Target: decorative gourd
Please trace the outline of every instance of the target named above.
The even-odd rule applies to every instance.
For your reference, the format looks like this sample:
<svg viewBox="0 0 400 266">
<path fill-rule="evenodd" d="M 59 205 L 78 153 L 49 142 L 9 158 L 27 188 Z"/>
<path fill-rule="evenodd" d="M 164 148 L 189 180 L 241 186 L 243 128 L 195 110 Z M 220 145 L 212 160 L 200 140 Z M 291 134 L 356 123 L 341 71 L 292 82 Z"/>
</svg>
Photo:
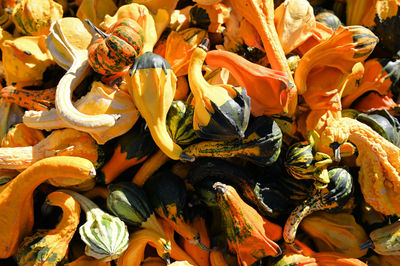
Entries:
<svg viewBox="0 0 400 266">
<path fill-rule="evenodd" d="M 101 162 L 101 157 L 99 153 L 100 149 L 96 142 L 86 133 L 71 129 L 63 129 L 54 131 L 48 136 L 33 146 L 17 147 L 4 147 L 0 148 L 0 169 L 14 169 L 23 170 L 40 160 L 52 156 L 78 156 L 89 160 L 97 167 Z"/>
<path fill-rule="evenodd" d="M 360 248 L 371 248 L 377 253 L 381 255 L 400 255 L 400 246 L 397 240 L 400 233 L 400 221 L 397 221 L 391 224 L 383 226 L 372 231 L 369 236 L 370 240 L 366 241 Z"/>
<path fill-rule="evenodd" d="M 28 127 L 22 123 L 19 123 L 14 126 L 8 131 L 6 136 L 1 140 L 1 147 L 16 147 L 31 146 L 35 145 L 46 137 L 44 135 L 41 130 L 33 129 Z"/>
<path fill-rule="evenodd" d="M 376 210 L 386 215 L 400 214 L 400 208 L 399 181 L 399 171 L 397 167 L 400 163 L 400 148 L 385 139 L 368 126 L 356 120 L 346 117 L 333 121 L 322 133 L 320 139 L 320 146 L 327 151 L 333 147 L 349 141 L 357 147 L 358 155 L 356 163 L 360 168 L 358 174 L 358 179 L 365 201 L 369 204 Z"/>
<path fill-rule="evenodd" d="M 183 212 L 187 199 L 187 193 L 184 181 L 177 176 L 165 170 L 164 172 L 158 172 L 149 178 L 144 185 L 144 189 L 149 197 L 151 204 L 158 216 L 165 220 L 173 227 L 176 232 L 192 243 L 206 250 L 208 249 L 202 244 L 198 230 L 188 224 L 185 220 Z"/>
<path fill-rule="evenodd" d="M 94 23 L 94 25 L 99 26 L 102 21 L 103 23 L 104 17 L 108 14 L 113 14 L 117 11 L 117 7 L 113 0 L 80 0 L 79 8 L 76 12 L 76 17 L 77 17 L 83 21 L 87 19 Z"/>
<path fill-rule="evenodd" d="M 144 120 L 140 118 L 129 131 L 116 139 L 116 144 L 112 156 L 98 172 L 96 179 L 101 183 L 108 184 L 114 180 L 123 172 L 129 168 L 144 161 L 152 154 L 156 147 Z"/>
<path fill-rule="evenodd" d="M 177 77 L 184 75 L 187 75 L 190 58 L 195 48 L 200 44 L 202 40 L 208 36 L 206 30 L 198 28 L 191 27 L 181 31 L 172 31 L 168 36 L 166 42 L 165 55 L 164 57 L 171 66 L 173 71 Z M 179 50 L 176 48 L 179 47 Z"/>
<path fill-rule="evenodd" d="M 55 109 L 44 112 L 29 111 L 25 112 L 23 119 L 24 123 L 29 127 L 41 129 L 50 130 L 68 127 L 81 131 L 89 133 L 99 144 L 103 144 L 112 139 L 123 134 L 133 127 L 140 115 L 134 104 L 130 95 L 122 89 L 115 89 L 100 82 L 94 81 L 89 92 L 74 103 L 77 111 L 75 118 L 81 119 L 82 125 L 70 124 L 59 115 Z M 119 117 L 115 122 L 113 126 L 97 126 L 89 127 L 93 121 L 97 125 L 96 119 L 100 118 L 105 116 Z"/>
<path fill-rule="evenodd" d="M 165 260 L 169 259 L 171 248 L 171 244 L 161 235 L 157 232 L 150 229 L 141 229 L 131 234 L 128 247 L 117 260 L 117 266 L 126 266 L 141 265 L 141 263 L 144 259 L 144 254 L 147 243 L 154 247 L 155 247 L 158 255 Z"/>
<path fill-rule="evenodd" d="M 334 214 L 321 211 L 322 212 L 317 212 L 305 218 L 301 224 L 301 228 L 312 237 L 315 244 L 320 252 L 335 252 L 343 254 L 350 257 L 359 258 L 365 256 L 368 251 L 360 249 L 361 244 L 368 240 L 368 237 L 362 226 L 357 223 L 353 215 L 343 212 Z"/>
<path fill-rule="evenodd" d="M 325 184 L 329 183 L 329 179 L 328 175 L 327 166 L 333 162 L 330 156 L 326 154 L 319 152 L 314 152 L 312 146 L 306 142 L 298 142 L 290 146 L 286 154 L 286 158 L 284 162 L 287 172 L 291 174 L 294 178 L 299 179 L 313 179 Z"/>
<path fill-rule="evenodd" d="M 367 112 L 373 110 L 384 110 L 382 109 L 389 110 L 394 109 L 398 107 L 398 104 L 394 101 L 392 97 L 388 95 L 381 95 L 374 91 L 370 91 L 358 98 L 357 100 L 353 106 L 353 108 L 359 111 L 363 112 Z"/>
<path fill-rule="evenodd" d="M 239 55 L 231 52 L 219 50 L 213 50 L 208 52 L 205 60 L 207 64 L 213 67 L 222 67 L 228 69 L 235 78 L 240 86 L 244 87 L 249 97 L 251 97 L 251 112 L 254 116 L 278 114 L 286 113 L 297 104 L 297 95 L 294 87 L 289 82 L 286 72 L 271 69 L 251 62 Z M 264 96 L 268 94 L 268 98 Z"/>
<path fill-rule="evenodd" d="M 110 262 L 106 262 L 98 260 L 92 257 L 84 255 L 82 255 L 77 259 L 71 262 L 64 264 L 67 266 L 83 266 L 81 265 L 90 266 L 110 266 L 111 264 Z"/>
<path fill-rule="evenodd" d="M 70 196 L 64 193 L 56 191 L 48 195 L 45 204 L 53 206 L 57 206 L 61 208 L 63 212 L 61 220 L 54 229 L 48 230 L 38 230 L 32 235 L 25 237 L 21 243 L 16 255 L 16 258 L 18 265 L 43 265 L 43 261 L 48 265 L 57 265 L 63 260 L 67 253 L 70 242 L 78 226 L 81 209 L 78 202 L 76 201 Z"/>
<path fill-rule="evenodd" d="M 276 161 L 280 153 L 282 142 L 282 133 L 278 125 L 274 121 L 273 119 L 267 116 L 262 116 L 256 118 L 250 125 L 245 134 L 244 138 L 227 141 L 205 141 L 191 145 L 184 149 L 180 160 L 185 160 L 186 156 L 193 157 L 238 157 L 263 166 L 269 165 Z"/>
<path fill-rule="evenodd" d="M 111 184 L 108 186 L 109 192 L 107 199 L 107 207 L 111 212 L 122 220 L 128 225 L 139 227 L 155 231 L 165 238 L 164 232 L 155 215 L 154 211 L 151 207 L 147 196 L 144 190 L 138 186 L 134 184 L 126 182 L 121 182 L 119 183 Z"/>
<path fill-rule="evenodd" d="M 12 39 L 6 39 L 1 42 L 2 60 L 5 77 L 7 85 L 13 85 L 17 87 L 32 86 L 36 85 L 40 86 L 43 82 L 43 75 L 48 66 L 54 65 L 54 60 L 50 52 L 46 47 L 45 38 L 44 34 L 39 36 L 23 36 Z"/>
<path fill-rule="evenodd" d="M 167 113 L 172 103 L 176 87 L 176 77 L 167 61 L 162 57 L 151 52 L 147 52 L 136 59 L 132 69 L 127 80 L 127 86 L 132 97 L 141 115 L 146 121 L 153 139 L 159 148 L 170 158 L 176 160 L 178 159 L 182 151 L 181 147 L 175 143 L 168 133 L 166 122 Z"/>
<path fill-rule="evenodd" d="M 189 145 L 198 139 L 198 138 L 194 131 L 193 127 L 193 123 L 194 105 L 186 104 L 182 101 L 173 101 L 171 106 L 167 114 L 166 122 L 168 131 L 174 142 L 180 145 Z"/>
<path fill-rule="evenodd" d="M 223 252 L 219 250 L 214 250 L 210 252 L 210 258 L 209 256 L 210 264 L 212 266 L 229 266 L 229 265 L 225 260 L 223 254 Z"/>
<path fill-rule="evenodd" d="M 43 110 L 47 110 L 51 107 L 54 107 L 55 101 L 55 88 L 52 88 L 40 90 L 27 90 L 22 88 L 18 88 L 13 86 L 7 86 L 0 89 L 0 97 L 4 99 L 7 103 L 8 102 L 14 103 L 20 106 L 29 110 L 35 110 L 39 111 Z"/>
<path fill-rule="evenodd" d="M 112 27 L 105 33 L 103 32 L 87 19 L 86 21 L 100 36 L 88 49 L 88 61 L 93 70 L 103 75 L 112 75 L 126 72 L 133 63 L 138 55 L 139 55 L 143 46 L 144 38 L 143 30 L 137 22 L 131 19 L 122 19 L 113 24 Z"/>
<path fill-rule="evenodd" d="M 0 99 L 0 112 L 3 116 L 0 116 L 0 140 L 2 140 L 7 134 L 7 133 L 13 125 L 17 124 L 22 122 L 23 111 L 18 105 L 11 103 L 5 102 L 1 97 Z"/>
<path fill-rule="evenodd" d="M 222 216 L 224 227 L 229 249 L 237 254 L 238 263 L 241 265 L 250 265 L 258 260 L 267 256 L 275 256 L 281 253 L 280 246 L 273 241 L 280 240 L 282 231 L 280 226 L 270 222 L 257 213 L 257 211 L 245 203 L 242 200 L 233 187 L 218 182 L 214 184 L 214 188 L 217 194 L 217 202 Z"/>
<path fill-rule="evenodd" d="M 118 218 L 107 213 L 102 210 L 92 201 L 80 194 L 70 190 L 61 190 L 61 191 L 70 195 L 77 201 L 78 201 L 82 209 L 86 214 L 86 222 L 79 227 L 79 233 L 82 240 L 86 245 L 85 250 L 85 254 L 87 255 L 103 261 L 110 261 L 119 257 L 128 247 L 129 234 L 126 225 Z"/>
<path fill-rule="evenodd" d="M 83 158 L 70 156 L 60 156 L 56 157 L 45 158 L 33 164 L 8 183 L 0 187 L 0 219 L 2 222 L 0 244 L 0 258 L 7 258 L 13 255 L 17 251 L 18 245 L 23 238 L 31 232 L 34 223 L 33 204 L 33 193 L 36 187 L 50 178 L 57 179 L 63 179 L 67 178 L 74 181 L 78 184 L 90 179 L 93 179 L 95 175 L 95 169 L 92 163 L 88 160 Z"/>
<path fill-rule="evenodd" d="M 204 79 L 202 72 L 203 63 L 206 57 L 207 53 L 204 49 L 197 47 L 191 56 L 188 73 L 189 85 L 194 97 L 195 104 L 193 122 L 193 127 L 196 133 L 200 137 L 215 140 L 226 140 L 244 137 L 244 133 L 248 125 L 250 114 L 250 98 L 248 97 L 245 89 L 241 87 L 236 87 L 227 84 L 211 85 Z M 208 39 L 205 39 L 202 43 L 203 47 L 207 47 Z"/>
<path fill-rule="evenodd" d="M 164 260 L 159 257 L 147 257 L 142 261 L 141 266 L 165 266 L 166 264 Z"/>
<path fill-rule="evenodd" d="M 12 18 L 14 23 L 16 27 L 22 34 L 27 35 L 48 35 L 49 33 L 50 27 L 53 22 L 63 17 L 63 11 L 62 6 L 58 3 L 52 0 L 23 0 L 18 2 L 12 10 Z"/>
<path fill-rule="evenodd" d="M 334 168 L 328 171 L 330 181 L 326 188 L 320 189 L 316 189 L 302 204 L 298 206 L 292 211 L 285 224 L 283 234 L 283 238 L 288 245 L 294 245 L 297 229 L 303 219 L 310 214 L 319 210 L 329 210 L 329 212 L 336 212 L 340 211 L 350 198 L 352 194 L 353 188 L 352 178 L 349 172 L 342 168 Z"/>
<path fill-rule="evenodd" d="M 315 15 L 315 20 L 321 23 L 330 28 L 334 31 L 339 28 L 342 24 L 340 20 L 334 13 L 334 12 L 328 10 L 322 9 L 319 13 Z"/>
<path fill-rule="evenodd" d="M 216 3 L 209 5 L 205 5 L 200 3 L 196 3 L 190 10 L 189 22 L 191 26 L 201 28 L 211 33 L 217 33 L 221 34 L 225 29 L 224 25 L 226 22 L 230 14 L 230 10 L 228 6 L 223 3 Z"/>
</svg>

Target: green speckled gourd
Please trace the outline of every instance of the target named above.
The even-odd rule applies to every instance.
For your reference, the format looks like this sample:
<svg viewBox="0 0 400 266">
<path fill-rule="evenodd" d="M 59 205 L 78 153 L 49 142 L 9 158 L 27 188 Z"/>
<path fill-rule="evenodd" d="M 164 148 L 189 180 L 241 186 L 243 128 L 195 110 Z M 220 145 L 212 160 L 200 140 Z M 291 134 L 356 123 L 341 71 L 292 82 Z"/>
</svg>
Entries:
<svg viewBox="0 0 400 266">
<path fill-rule="evenodd" d="M 183 101 L 173 101 L 171 106 L 168 112 L 166 122 L 168 131 L 174 142 L 180 145 L 188 145 L 192 143 L 199 138 L 194 131 L 193 126 L 193 122 L 194 106 L 185 104 Z"/>
<path fill-rule="evenodd" d="M 363 244 L 361 248 L 371 248 L 377 253 L 381 255 L 393 255 L 400 256 L 400 220 L 393 223 L 376 229 L 371 232 L 369 236 L 370 240 Z"/>
<path fill-rule="evenodd" d="M 74 199 L 78 201 L 82 209 L 85 211 L 87 220 L 79 229 L 79 233 L 83 242 L 86 244 L 85 253 L 87 255 L 103 261 L 110 261 L 117 258 L 127 249 L 129 240 L 129 235 L 126 224 L 118 218 L 107 213 L 101 209 L 92 201 L 80 194 L 69 190 L 60 190 L 74 197 Z"/>
<path fill-rule="evenodd" d="M 331 212 L 337 212 L 341 210 L 343 206 L 347 203 L 351 196 L 353 191 L 353 182 L 352 177 L 348 171 L 343 168 L 333 168 L 328 171 L 330 181 L 326 188 L 320 189 L 315 189 L 311 196 L 300 205 L 295 208 L 291 213 L 285 224 L 284 228 L 283 237 L 286 243 L 290 245 L 294 245 L 297 229 L 304 217 L 318 210 L 325 210 Z"/>
</svg>

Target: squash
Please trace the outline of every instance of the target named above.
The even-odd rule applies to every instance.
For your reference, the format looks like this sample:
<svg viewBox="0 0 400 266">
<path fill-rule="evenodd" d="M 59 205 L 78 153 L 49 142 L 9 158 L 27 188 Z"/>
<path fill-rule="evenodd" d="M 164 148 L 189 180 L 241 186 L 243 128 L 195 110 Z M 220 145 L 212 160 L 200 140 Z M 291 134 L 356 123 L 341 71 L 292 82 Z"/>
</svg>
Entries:
<svg viewBox="0 0 400 266">
<path fill-rule="evenodd" d="M 176 77 L 167 61 L 162 57 L 151 52 L 146 53 L 137 58 L 127 80 L 127 86 L 132 97 L 141 115 L 146 121 L 153 139 L 157 145 L 166 155 L 172 159 L 177 160 L 182 152 L 182 148 L 174 142 L 172 138 L 169 136 L 166 124 L 166 119 L 168 111 L 172 103 L 175 94 L 176 84 Z"/>
<path fill-rule="evenodd" d="M 122 220 L 128 225 L 139 227 L 152 230 L 165 237 L 164 232 L 156 217 L 149 200 L 144 190 L 140 187 L 134 184 L 127 182 L 121 182 L 119 183 L 111 184 L 108 186 L 109 192 L 107 198 L 107 207 L 111 212 Z"/>
<path fill-rule="evenodd" d="M 198 137 L 215 140 L 226 140 L 244 137 L 244 133 L 248 125 L 250 114 L 250 98 L 248 97 L 245 89 L 241 87 L 236 87 L 227 84 L 211 85 L 204 79 L 202 72 L 203 63 L 206 57 L 207 53 L 204 49 L 197 47 L 194 51 L 190 60 L 188 76 L 190 88 L 194 96 L 195 105 L 194 110 L 193 127 Z M 208 39 L 205 39 L 202 43 L 202 47 L 207 47 Z"/>
<path fill-rule="evenodd" d="M 140 25 L 135 21 L 131 19 L 122 19 L 117 22 L 105 33 L 100 30 L 92 23 L 88 20 L 85 21 L 101 36 L 94 43 L 89 46 L 88 51 L 88 61 L 93 70 L 103 75 L 112 75 L 126 72 L 140 53 L 143 46 L 144 38 L 144 32 Z"/>
<path fill-rule="evenodd" d="M 40 160 L 52 156 L 78 156 L 90 160 L 96 167 L 101 165 L 100 147 L 97 144 L 87 133 L 82 132 L 72 129 L 63 129 L 54 131 L 45 138 L 33 146 L 19 147 L 4 147 L 0 148 L 0 169 L 14 169 L 23 170 Z"/>
<path fill-rule="evenodd" d="M 341 25 L 342 27 L 342 23 L 337 15 L 335 15 L 335 13 L 329 10 L 323 9 L 315 9 L 316 12 L 318 12 L 315 16 L 315 20 L 321 23 L 330 28 L 334 31 L 340 27 Z"/>
<path fill-rule="evenodd" d="M 303 203 L 299 205 L 292 211 L 285 224 L 283 232 L 283 238 L 288 245 L 294 245 L 297 229 L 304 217 L 318 210 L 328 210 L 331 212 L 339 212 L 349 200 L 353 191 L 353 187 L 352 178 L 349 172 L 342 168 L 333 168 L 328 171 L 329 177 L 329 182 L 326 188 L 322 189 L 316 189 Z"/>
<path fill-rule="evenodd" d="M 8 130 L 7 134 L 1 141 L 1 147 L 16 147 L 31 146 L 35 145 L 46 137 L 44 135 L 41 130 L 33 129 L 28 127 L 22 123 L 18 123 L 10 129 Z"/>
<path fill-rule="evenodd" d="M 53 22 L 63 17 L 63 10 L 61 5 L 55 1 L 51 0 L 22 0 L 17 3 L 12 10 L 12 19 L 18 31 L 25 35 L 48 35 L 49 33 L 50 27 Z"/>
<path fill-rule="evenodd" d="M 78 1 L 80 2 L 79 6 L 76 12 L 76 17 L 77 17 L 83 21 L 87 19 L 93 22 L 95 26 L 99 26 L 102 21 L 103 23 L 104 17 L 108 14 L 113 14 L 117 11 L 117 7 L 113 0 L 82 0 Z"/>
<path fill-rule="evenodd" d="M 127 169 L 144 161 L 152 154 L 156 147 L 156 146 L 151 136 L 146 124 L 143 119 L 139 119 L 129 131 L 115 139 L 116 143 L 114 147 L 114 151 L 110 159 L 105 163 L 97 174 L 96 178 L 100 183 L 109 184 Z"/>
<path fill-rule="evenodd" d="M 144 258 L 144 254 L 147 243 L 155 247 L 158 255 L 165 260 L 168 260 L 171 248 L 170 242 L 164 238 L 157 232 L 150 229 L 141 229 L 131 234 L 128 247 L 117 260 L 117 266 L 133 266 L 140 265 Z"/>
<path fill-rule="evenodd" d="M 208 249 L 202 244 L 199 232 L 192 226 L 188 224 L 185 220 L 183 211 L 187 200 L 187 191 L 183 180 L 168 171 L 160 172 L 156 173 L 148 179 L 144 185 L 144 189 L 149 197 L 152 206 L 158 215 L 172 226 L 176 232 L 192 243 L 206 250 Z"/>
<path fill-rule="evenodd" d="M 77 201 L 78 201 L 82 209 L 86 214 L 86 222 L 79 227 L 79 233 L 82 241 L 86 244 L 85 253 L 87 255 L 103 261 L 110 261 L 119 257 L 128 247 L 129 234 L 125 223 L 118 218 L 107 213 L 101 209 L 92 201 L 79 193 L 69 190 L 60 190 L 63 192 L 72 196 Z"/>
<path fill-rule="evenodd" d="M 31 110 L 36 110 L 38 111 L 43 110 L 47 110 L 51 107 L 54 107 L 55 101 L 55 88 L 52 88 L 40 90 L 29 90 L 12 86 L 7 86 L 0 89 L 0 97 L 4 99 L 7 102 L 14 103 L 24 108 Z"/>
<path fill-rule="evenodd" d="M 280 114 L 287 113 L 297 102 L 295 89 L 289 82 L 286 72 L 270 69 L 262 66 L 258 64 L 252 63 L 239 55 L 231 52 L 219 50 L 213 50 L 208 52 L 205 60 L 207 64 L 213 67 L 222 67 L 228 69 L 237 81 L 239 85 L 245 88 L 248 95 L 251 99 L 251 112 L 253 116 Z M 270 97 L 264 97 L 267 93 Z"/>
<path fill-rule="evenodd" d="M 167 114 L 166 122 L 168 131 L 174 142 L 180 145 L 189 145 L 198 140 L 198 138 L 194 131 L 193 127 L 193 123 L 194 105 L 186 104 L 182 101 L 173 101 L 171 106 Z"/>
<path fill-rule="evenodd" d="M 367 254 L 367 250 L 360 249 L 361 244 L 368 240 L 368 237 L 362 226 L 357 223 L 354 216 L 345 212 L 337 213 L 330 213 L 321 211 L 306 217 L 301 224 L 301 228 L 308 234 L 312 236 L 313 240 L 317 247 L 317 250 L 321 252 L 335 252 L 343 254 L 349 257 L 359 258 L 364 256 Z"/>
<path fill-rule="evenodd" d="M 60 221 L 54 229 L 48 230 L 38 230 L 32 235 L 26 236 L 21 243 L 16 254 L 16 260 L 19 265 L 41 265 L 45 260 L 47 265 L 56 265 L 62 261 L 63 261 L 66 256 L 70 242 L 78 226 L 81 209 L 78 202 L 74 200 L 71 196 L 61 192 L 56 191 L 49 194 L 44 204 L 52 206 L 57 206 L 61 208 L 63 213 Z"/>
<path fill-rule="evenodd" d="M 271 222 L 259 215 L 255 209 L 244 203 L 233 187 L 217 182 L 213 186 L 216 192 L 218 206 L 222 216 L 224 228 L 228 244 L 229 249 L 237 254 L 237 260 L 240 265 L 250 265 L 262 258 L 268 256 L 275 256 L 280 254 L 281 250 L 279 246 L 275 241 L 280 239 L 282 231 L 281 227 Z"/>
<path fill-rule="evenodd" d="M 51 178 L 56 179 L 69 179 L 77 184 L 81 183 L 87 180 L 95 178 L 95 169 L 92 163 L 88 160 L 83 158 L 70 156 L 53 157 L 45 158 L 35 163 L 6 184 L 0 187 L 0 212 L 2 223 L 2 236 L 0 239 L 0 258 L 8 258 L 17 252 L 18 245 L 23 238 L 31 232 L 34 223 L 33 204 L 33 193 L 36 187 L 45 181 Z"/>
<path fill-rule="evenodd" d="M 199 28 L 192 27 L 185 29 L 178 32 L 173 30 L 168 36 L 166 41 L 165 54 L 164 58 L 165 58 L 172 68 L 173 71 L 177 77 L 184 75 L 187 75 L 190 58 L 195 48 L 200 44 L 202 40 L 208 36 L 206 30 Z M 176 48 L 179 47 L 179 50 Z"/>
<path fill-rule="evenodd" d="M 225 141 L 205 141 L 190 145 L 184 149 L 180 160 L 185 160 L 185 157 L 222 157 L 226 158 L 231 157 L 236 157 L 241 158 L 262 166 L 270 165 L 276 161 L 280 153 L 282 142 L 282 133 L 278 125 L 274 121 L 273 119 L 267 116 L 261 116 L 254 119 L 247 130 L 243 139 L 237 139 Z"/>
</svg>

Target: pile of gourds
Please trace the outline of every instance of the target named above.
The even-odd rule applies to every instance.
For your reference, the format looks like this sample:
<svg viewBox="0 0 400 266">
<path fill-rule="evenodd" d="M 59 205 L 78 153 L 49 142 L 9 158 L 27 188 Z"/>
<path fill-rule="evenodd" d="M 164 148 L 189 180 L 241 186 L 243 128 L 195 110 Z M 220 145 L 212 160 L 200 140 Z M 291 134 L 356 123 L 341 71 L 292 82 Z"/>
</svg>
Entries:
<svg viewBox="0 0 400 266">
<path fill-rule="evenodd" d="M 400 265 L 400 110 L 400 58 L 400 2 L 393 0 L 194 0 L 7 0 L 0 3 L 0 229 L 0 263 L 7 265 L 190 265 L 208 266 L 243 265 Z"/>
</svg>

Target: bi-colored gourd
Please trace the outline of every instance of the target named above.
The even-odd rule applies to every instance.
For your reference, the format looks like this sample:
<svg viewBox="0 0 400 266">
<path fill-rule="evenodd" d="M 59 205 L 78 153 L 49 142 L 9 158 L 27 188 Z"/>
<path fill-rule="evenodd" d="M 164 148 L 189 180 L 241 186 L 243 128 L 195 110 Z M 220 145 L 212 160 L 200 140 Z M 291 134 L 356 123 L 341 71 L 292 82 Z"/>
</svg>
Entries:
<svg viewBox="0 0 400 266">
<path fill-rule="evenodd" d="M 168 112 L 166 120 L 168 132 L 175 142 L 180 145 L 188 145 L 192 143 L 198 139 L 197 135 L 195 133 L 193 128 L 193 124 L 194 106 L 189 104 L 186 104 L 182 101 L 173 101 L 173 102 Z"/>
<path fill-rule="evenodd" d="M 202 67 L 207 54 L 203 48 L 197 47 L 193 52 L 190 61 L 188 73 L 189 85 L 194 97 L 195 105 L 194 109 L 193 126 L 195 131 L 200 137 L 213 140 L 226 140 L 244 137 L 244 133 L 248 125 L 250 114 L 250 99 L 245 89 L 241 87 L 236 87 L 226 84 L 210 85 L 204 78 L 202 72 Z M 201 47 L 207 48 L 208 38 L 202 42 Z"/>
<path fill-rule="evenodd" d="M 20 106 L 29 110 L 33 110 L 40 111 L 47 110 L 51 107 L 54 107 L 55 101 L 55 88 L 52 88 L 40 90 L 29 90 L 12 86 L 7 86 L 0 89 L 0 97 L 4 99 L 7 103 L 8 102 L 14 103 Z"/>
<path fill-rule="evenodd" d="M 400 255 L 400 246 L 397 240 L 400 233 L 400 220 L 393 223 L 376 229 L 371 232 L 369 236 L 370 240 L 365 242 L 361 247 L 366 248 L 370 247 L 377 253 L 381 255 Z"/>
<path fill-rule="evenodd" d="M 69 190 L 62 190 L 62 192 L 69 194 L 77 201 L 78 201 L 82 209 L 86 214 L 86 222 L 79 227 L 79 233 L 82 240 L 86 245 L 85 248 L 85 254 L 87 255 L 103 261 L 110 261 L 119 257 L 128 247 L 129 234 L 125 223 L 118 218 L 107 213 L 98 207 L 95 203 L 79 193 Z"/>
<path fill-rule="evenodd" d="M 154 141 L 157 145 L 166 155 L 172 159 L 177 160 L 182 152 L 182 148 L 174 142 L 168 133 L 166 122 L 167 113 L 172 103 L 175 94 L 176 84 L 176 77 L 167 61 L 162 57 L 151 52 L 147 52 L 137 58 L 127 80 L 127 84 L 130 94 L 133 98 L 134 102 L 142 117 L 145 119 Z"/>
<path fill-rule="evenodd" d="M 50 178 L 57 179 L 68 179 L 78 184 L 90 179 L 93 179 L 95 175 L 95 169 L 92 163 L 88 160 L 83 158 L 70 156 L 57 156 L 43 159 L 33 164 L 12 180 L 0 188 L 0 219 L 2 222 L 0 244 L 0 258 L 8 258 L 15 253 L 22 238 L 30 233 L 32 229 L 34 221 L 33 206 L 33 193 L 36 187 Z"/>
<path fill-rule="evenodd" d="M 73 199 L 70 195 L 56 191 L 48 195 L 45 204 L 53 206 L 59 206 L 62 210 L 62 218 L 55 228 L 50 230 L 38 230 L 32 235 L 25 237 L 17 251 L 16 258 L 18 265 L 24 265 L 28 266 L 37 265 L 43 265 L 43 261 L 48 265 L 57 265 L 62 261 L 67 254 L 70 242 L 78 226 L 81 209 L 78 202 Z"/>
</svg>

